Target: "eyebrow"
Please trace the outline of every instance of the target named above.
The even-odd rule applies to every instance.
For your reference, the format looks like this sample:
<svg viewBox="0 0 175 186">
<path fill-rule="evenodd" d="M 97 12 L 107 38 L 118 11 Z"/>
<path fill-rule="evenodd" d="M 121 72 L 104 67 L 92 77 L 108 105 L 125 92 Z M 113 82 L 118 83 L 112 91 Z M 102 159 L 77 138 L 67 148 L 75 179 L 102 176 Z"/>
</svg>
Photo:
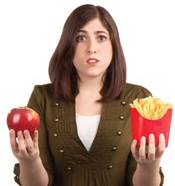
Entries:
<svg viewBox="0 0 175 186">
<path fill-rule="evenodd" d="M 96 34 L 103 34 L 101 33 L 108 35 L 109 35 L 109 33 L 105 31 L 99 30 L 94 32 Z M 80 29 L 78 32 L 78 33 L 81 32 L 86 34 L 89 33 L 85 30 Z"/>
</svg>

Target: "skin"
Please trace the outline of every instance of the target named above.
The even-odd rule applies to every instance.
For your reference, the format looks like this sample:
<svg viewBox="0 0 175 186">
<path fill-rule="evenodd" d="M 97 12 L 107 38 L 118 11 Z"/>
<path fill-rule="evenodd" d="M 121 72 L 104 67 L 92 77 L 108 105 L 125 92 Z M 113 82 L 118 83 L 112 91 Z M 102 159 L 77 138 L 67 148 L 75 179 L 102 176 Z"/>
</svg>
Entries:
<svg viewBox="0 0 175 186">
<path fill-rule="evenodd" d="M 101 98 L 101 96 L 99 92 L 103 84 L 103 78 L 107 69 L 110 64 L 112 57 L 112 46 L 108 31 L 103 26 L 98 18 L 96 18 L 88 22 L 78 33 L 76 37 L 77 42 L 73 63 L 77 71 L 80 78 L 79 85 L 79 93 L 75 99 L 75 109 L 77 114 L 84 115 L 92 115 L 101 114 L 102 104 L 95 101 Z M 19 160 L 20 166 L 20 180 L 23 186 L 44 186 L 48 185 L 48 176 L 46 171 L 42 164 L 39 154 L 38 141 L 38 133 L 36 130 L 32 139 L 28 131 L 18 132 L 17 136 L 18 142 L 16 139 L 14 130 L 10 130 L 10 141 L 12 150 L 15 157 Z M 144 137 L 141 138 L 140 146 L 137 146 L 137 141 L 134 139 L 131 145 L 131 149 L 133 156 L 137 162 L 137 167 L 133 177 L 134 186 L 156 186 L 160 185 L 160 178 L 159 171 L 160 161 L 162 156 L 165 149 L 165 139 L 163 135 L 160 135 L 159 139 L 159 143 L 156 148 L 154 140 L 154 135 L 151 134 L 149 137 L 149 143 L 150 144 L 146 145 L 146 141 Z M 93 65 L 89 65 L 86 61 L 90 58 L 97 58 L 99 61 L 99 63 Z M 30 179 L 34 177 L 36 179 Z M 96 51 L 94 52 L 89 52 L 90 51 Z"/>
<path fill-rule="evenodd" d="M 160 163 L 161 159 L 166 147 L 165 142 L 165 138 L 163 134 L 160 134 L 159 137 L 159 142 L 158 146 L 155 146 L 155 138 L 153 134 L 150 134 L 149 137 L 149 142 L 147 146 L 146 143 L 146 139 L 143 135 L 143 137 L 141 137 L 140 146 L 137 146 L 137 141 L 135 140 L 134 139 L 131 145 L 131 151 L 133 155 L 133 156 L 137 162 L 137 166 L 133 179 L 134 186 L 141 186 L 139 185 L 146 186 L 159 186 L 161 181 L 160 175 L 159 173 Z"/>
<path fill-rule="evenodd" d="M 20 181 L 23 186 L 32 186 L 30 185 L 37 186 L 47 186 L 48 184 L 48 176 L 46 171 L 42 163 L 39 155 L 38 138 L 38 131 L 34 131 L 33 139 L 31 136 L 28 130 L 25 130 L 22 134 L 22 131 L 18 131 L 17 136 L 17 140 L 16 138 L 15 131 L 11 129 L 9 133 L 10 139 L 11 148 L 14 155 L 18 160 L 20 164 Z M 34 178 L 35 176 L 35 179 L 31 179 Z"/>
<path fill-rule="evenodd" d="M 28 157 L 28 162 L 31 163 L 30 161 L 32 160 L 32 161 L 36 159 L 39 155 L 38 142 L 38 131 L 35 131 L 33 139 L 32 139 L 28 130 L 25 130 L 23 134 L 22 131 L 20 131 L 17 133 L 18 143 L 17 142 L 15 139 L 15 132 L 14 130 L 10 130 L 10 134 L 11 144 L 12 150 L 15 156 L 21 161 L 26 160 L 26 157 Z"/>
<path fill-rule="evenodd" d="M 78 33 L 76 37 L 77 44 L 76 47 L 73 63 L 80 77 L 81 81 L 85 81 L 87 79 L 93 78 L 93 82 L 97 77 L 101 82 L 102 77 L 105 73 L 106 70 L 110 64 L 112 57 L 112 46 L 109 34 L 105 27 L 103 27 L 103 26 L 99 20 L 100 19 L 94 19 L 86 24 Z M 90 58 L 97 58 L 100 62 L 95 65 L 90 65 L 85 61 Z M 89 54 L 88 51 L 95 51 L 96 53 Z"/>
<path fill-rule="evenodd" d="M 79 85 L 79 93 L 76 98 L 76 113 L 83 115 L 90 115 L 101 114 L 102 104 L 95 102 L 102 97 L 99 92 L 103 84 L 103 78 L 105 75 L 106 70 L 110 64 L 112 57 L 112 46 L 109 33 L 105 27 L 101 23 L 98 18 L 92 20 L 86 24 L 79 31 L 76 36 L 77 43 L 73 63 L 77 71 L 80 78 Z M 99 60 L 98 64 L 93 65 L 89 65 L 86 61 L 90 58 L 95 58 Z M 90 53 L 87 51 L 95 51 L 95 53 Z"/>
</svg>

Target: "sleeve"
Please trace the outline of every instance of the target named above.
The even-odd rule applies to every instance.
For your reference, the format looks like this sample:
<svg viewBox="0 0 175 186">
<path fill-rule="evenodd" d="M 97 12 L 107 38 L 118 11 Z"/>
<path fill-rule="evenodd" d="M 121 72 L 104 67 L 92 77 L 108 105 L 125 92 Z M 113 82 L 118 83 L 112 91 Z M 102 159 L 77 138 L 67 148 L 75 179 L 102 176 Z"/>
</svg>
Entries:
<svg viewBox="0 0 175 186">
<path fill-rule="evenodd" d="M 133 178 L 134 173 L 136 169 L 137 163 L 133 157 L 131 151 L 128 156 L 127 166 L 126 171 L 126 186 L 133 186 L 132 180 Z M 136 97 L 140 98 L 144 98 L 150 96 L 152 96 L 151 92 L 147 89 L 141 86 L 139 86 L 138 96 Z M 164 180 L 164 175 L 162 171 L 162 169 L 160 166 L 160 171 L 159 171 L 161 178 L 161 182 L 160 186 L 163 186 Z"/>
<path fill-rule="evenodd" d="M 22 185 L 20 183 L 19 176 L 20 172 L 18 171 L 20 171 L 19 167 L 19 163 L 16 163 L 14 166 L 13 174 L 14 173 L 15 174 L 14 179 L 15 181 L 18 185 Z"/>
<path fill-rule="evenodd" d="M 152 93 L 147 89 L 141 86 L 139 86 L 138 98 L 144 98 L 150 96 L 152 96 Z"/>
<path fill-rule="evenodd" d="M 130 151 L 128 158 L 126 172 L 125 176 L 126 174 L 126 185 L 124 186 L 133 186 L 132 180 L 134 173 L 136 169 L 137 164 L 134 158 L 133 157 L 131 152 Z"/>
<path fill-rule="evenodd" d="M 46 127 L 44 113 L 45 115 L 45 105 L 44 90 L 41 89 L 43 88 L 39 86 L 35 86 L 33 91 L 31 95 L 27 106 L 35 110 L 40 116 L 40 125 L 38 130 L 39 134 L 39 144 L 40 156 L 43 164 L 48 174 L 49 178 L 49 185 L 47 186 L 52 186 L 53 184 L 54 174 L 53 165 L 53 161 L 51 156 L 50 149 L 48 141 L 48 136 L 47 129 Z M 20 169 L 19 164 L 15 164 L 14 171 L 15 177 L 14 177 L 16 184 L 17 182 L 20 186 L 19 177 Z"/>
</svg>

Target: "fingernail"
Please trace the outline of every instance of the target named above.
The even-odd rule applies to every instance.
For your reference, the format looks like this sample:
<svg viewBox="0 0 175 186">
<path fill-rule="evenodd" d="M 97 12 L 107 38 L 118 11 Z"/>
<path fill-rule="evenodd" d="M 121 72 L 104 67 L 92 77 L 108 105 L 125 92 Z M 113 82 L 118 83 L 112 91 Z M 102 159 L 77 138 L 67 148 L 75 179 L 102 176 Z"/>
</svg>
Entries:
<svg viewBox="0 0 175 186">
<path fill-rule="evenodd" d="M 18 131 L 17 134 L 20 135 L 22 134 L 22 131 Z"/>
<path fill-rule="evenodd" d="M 142 136 L 141 139 L 145 140 L 147 138 L 144 136 Z"/>
</svg>

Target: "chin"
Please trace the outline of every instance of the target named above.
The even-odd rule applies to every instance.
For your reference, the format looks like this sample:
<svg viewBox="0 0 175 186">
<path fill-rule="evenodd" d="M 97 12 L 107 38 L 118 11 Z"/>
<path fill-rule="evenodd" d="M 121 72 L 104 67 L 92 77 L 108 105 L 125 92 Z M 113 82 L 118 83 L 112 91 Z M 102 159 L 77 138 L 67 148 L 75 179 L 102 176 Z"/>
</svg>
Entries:
<svg viewBox="0 0 175 186">
<path fill-rule="evenodd" d="M 85 76 L 88 78 L 101 78 L 102 76 L 102 74 L 98 73 L 92 73 Z"/>
<path fill-rule="evenodd" d="M 85 72 L 84 70 L 83 74 L 82 72 L 80 76 L 82 78 L 90 78 L 88 79 L 97 78 L 102 78 L 104 73 L 104 72 L 95 70 L 93 71 L 94 70 L 89 71 L 91 70 Z"/>
</svg>

